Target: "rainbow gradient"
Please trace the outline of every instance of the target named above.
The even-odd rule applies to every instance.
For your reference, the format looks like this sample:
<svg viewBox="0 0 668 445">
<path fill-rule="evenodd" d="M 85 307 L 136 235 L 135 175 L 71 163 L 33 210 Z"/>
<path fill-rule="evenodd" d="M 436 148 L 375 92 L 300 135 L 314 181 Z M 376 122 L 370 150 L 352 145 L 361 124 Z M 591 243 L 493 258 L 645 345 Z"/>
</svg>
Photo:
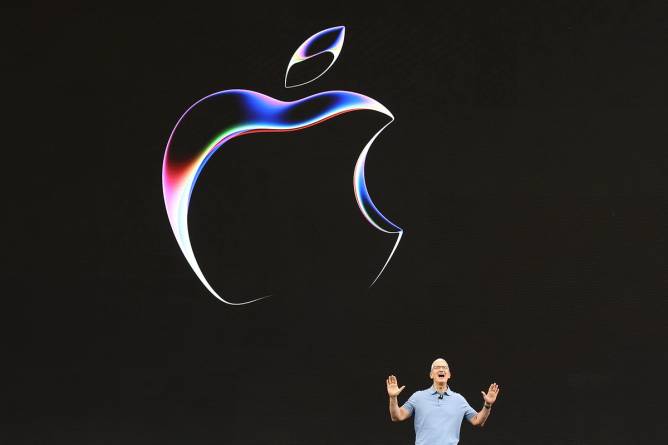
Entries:
<svg viewBox="0 0 668 445">
<path fill-rule="evenodd" d="M 388 109 L 376 100 L 361 94 L 347 91 L 326 91 L 291 102 L 284 102 L 254 91 L 238 89 L 217 92 L 202 98 L 189 107 L 178 120 L 170 135 L 165 150 L 162 169 L 162 181 L 164 201 L 170 224 L 177 242 L 190 266 L 208 291 L 222 302 L 233 305 L 249 304 L 267 297 L 254 298 L 240 303 L 225 299 L 210 285 L 199 266 L 191 244 L 188 227 L 188 214 L 191 197 L 199 175 L 210 158 L 228 141 L 240 136 L 261 132 L 285 132 L 302 130 L 342 114 L 362 110 L 376 111 L 388 117 L 389 121 L 374 134 L 359 155 L 354 170 L 353 189 L 358 206 L 369 223 L 382 232 L 398 235 L 394 246 L 383 266 L 371 285 L 377 281 L 389 263 L 403 235 L 403 230 L 388 219 L 376 208 L 367 189 L 364 170 L 367 156 L 372 144 L 384 129 L 394 121 L 394 117 Z M 203 143 L 193 143 L 191 137 L 181 138 L 180 133 L 196 134 Z M 342 30 L 340 36 L 342 42 L 343 36 Z M 203 127 L 198 123 L 207 123 Z"/>
</svg>

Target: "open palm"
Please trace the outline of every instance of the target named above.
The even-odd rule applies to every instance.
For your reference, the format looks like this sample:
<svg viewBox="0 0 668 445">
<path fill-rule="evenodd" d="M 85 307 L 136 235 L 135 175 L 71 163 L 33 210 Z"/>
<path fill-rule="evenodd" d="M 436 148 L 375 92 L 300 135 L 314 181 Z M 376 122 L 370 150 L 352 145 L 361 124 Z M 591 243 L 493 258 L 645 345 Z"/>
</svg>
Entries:
<svg viewBox="0 0 668 445">
<path fill-rule="evenodd" d="M 397 379 L 394 375 L 390 375 L 386 380 L 387 388 L 388 395 L 391 397 L 395 397 L 399 395 L 403 390 L 405 387 L 405 385 L 400 387 L 398 386 Z"/>
<path fill-rule="evenodd" d="M 491 405 L 492 404 L 496 401 L 500 388 L 499 387 L 496 383 L 494 383 L 490 385 L 490 386 L 487 393 L 483 391 L 481 391 L 483 398 L 486 403 Z"/>
</svg>

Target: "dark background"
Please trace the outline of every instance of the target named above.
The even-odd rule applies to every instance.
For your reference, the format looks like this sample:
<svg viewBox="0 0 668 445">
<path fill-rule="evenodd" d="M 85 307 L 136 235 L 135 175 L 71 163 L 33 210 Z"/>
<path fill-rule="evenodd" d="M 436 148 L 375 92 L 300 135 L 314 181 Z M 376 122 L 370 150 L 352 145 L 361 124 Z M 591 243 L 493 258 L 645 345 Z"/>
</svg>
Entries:
<svg viewBox="0 0 668 445">
<path fill-rule="evenodd" d="M 361 2 L 231 6 L 170 3 L 148 8 L 92 7 L 81 4 L 43 4 L 30 10 L 30 38 L 10 37 L 6 116 L 11 145 L 6 150 L 9 207 L 3 304 L 5 349 L 2 444 L 405 444 L 413 442 L 412 422 L 390 424 L 383 379 L 393 372 L 407 388 L 401 399 L 429 385 L 428 366 L 435 357 L 445 356 L 452 368 L 451 386 L 479 410 L 482 390 L 495 380 L 503 390 L 485 429 L 462 425 L 462 444 L 598 444 L 663 443 L 666 435 L 666 236 L 668 202 L 666 12 L 663 2 L 600 2 L 545 4 L 443 2 L 363 6 Z M 193 245 L 207 277 L 229 299 L 273 293 L 272 299 L 235 308 L 219 302 L 204 289 L 183 258 L 169 227 L 161 192 L 161 163 L 166 140 L 179 115 L 198 98 L 229 88 L 249 88 L 288 101 L 331 88 L 357 91 L 381 101 L 397 119 L 376 141 L 366 164 L 369 190 L 380 210 L 405 230 L 405 236 L 384 276 L 367 290 L 395 239 L 372 229 L 357 209 L 352 191 L 353 164 L 360 150 L 385 119 L 371 112 L 352 113 L 300 133 L 255 135 L 233 141 L 207 164 L 193 196 L 190 217 Z M 342 54 L 331 70 L 311 85 L 289 90 L 283 88 L 284 69 L 297 46 L 316 31 L 341 24 L 348 28 Z M 7 26 L 20 27 L 26 11 L 6 10 Z"/>
</svg>

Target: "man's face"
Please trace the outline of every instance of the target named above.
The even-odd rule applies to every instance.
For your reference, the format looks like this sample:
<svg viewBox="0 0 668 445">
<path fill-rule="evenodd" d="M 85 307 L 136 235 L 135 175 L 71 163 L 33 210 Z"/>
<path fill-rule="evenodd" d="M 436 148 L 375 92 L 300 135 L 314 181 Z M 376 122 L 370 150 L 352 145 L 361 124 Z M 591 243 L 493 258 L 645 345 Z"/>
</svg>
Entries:
<svg viewBox="0 0 668 445">
<path fill-rule="evenodd" d="M 438 384 L 446 384 L 451 376 L 448 364 L 444 359 L 436 359 L 432 364 L 430 373 L 430 377 L 435 385 Z"/>
</svg>

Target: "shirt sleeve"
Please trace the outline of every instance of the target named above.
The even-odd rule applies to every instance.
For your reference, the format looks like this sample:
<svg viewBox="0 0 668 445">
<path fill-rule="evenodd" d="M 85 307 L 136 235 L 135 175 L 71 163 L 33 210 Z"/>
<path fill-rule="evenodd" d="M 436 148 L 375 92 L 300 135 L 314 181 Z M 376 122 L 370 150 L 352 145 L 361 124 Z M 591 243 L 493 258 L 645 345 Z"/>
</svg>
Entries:
<svg viewBox="0 0 668 445">
<path fill-rule="evenodd" d="M 413 415 L 415 408 L 417 400 L 417 396 L 418 392 L 412 394 L 408 400 L 401 407 L 405 409 L 410 413 L 408 414 Z"/>
<path fill-rule="evenodd" d="M 466 400 L 466 399 L 462 397 L 463 407 L 464 413 L 464 417 L 469 421 L 476 415 L 478 414 L 469 404 Z"/>
</svg>

